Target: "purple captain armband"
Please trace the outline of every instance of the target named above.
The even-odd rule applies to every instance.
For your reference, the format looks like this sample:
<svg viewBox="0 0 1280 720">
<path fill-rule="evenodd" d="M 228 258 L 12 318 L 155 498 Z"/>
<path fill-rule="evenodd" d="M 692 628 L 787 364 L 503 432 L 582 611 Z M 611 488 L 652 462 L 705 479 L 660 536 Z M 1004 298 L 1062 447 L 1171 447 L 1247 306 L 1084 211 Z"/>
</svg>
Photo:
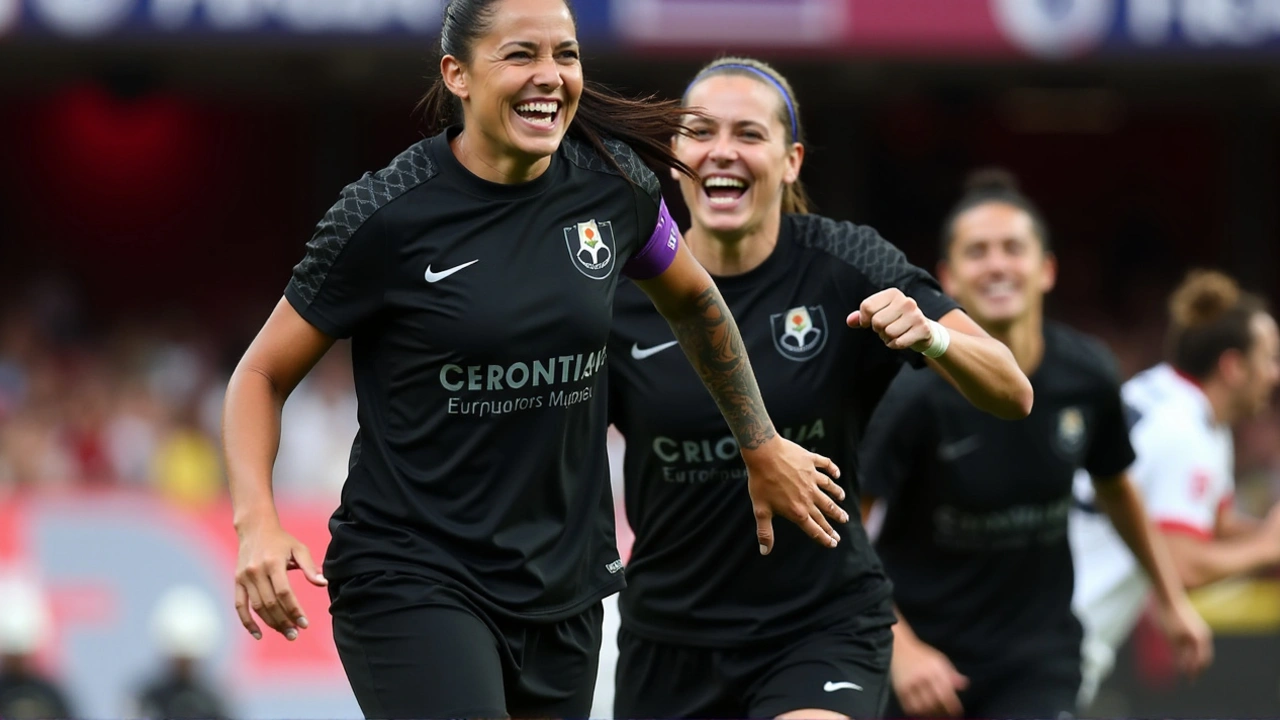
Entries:
<svg viewBox="0 0 1280 720">
<path fill-rule="evenodd" d="M 675 258 L 681 237 L 678 227 L 670 215 L 664 200 L 660 201 L 657 225 L 648 241 L 623 267 L 623 274 L 634 280 L 647 280 L 661 275 L 671 264 Z"/>
</svg>

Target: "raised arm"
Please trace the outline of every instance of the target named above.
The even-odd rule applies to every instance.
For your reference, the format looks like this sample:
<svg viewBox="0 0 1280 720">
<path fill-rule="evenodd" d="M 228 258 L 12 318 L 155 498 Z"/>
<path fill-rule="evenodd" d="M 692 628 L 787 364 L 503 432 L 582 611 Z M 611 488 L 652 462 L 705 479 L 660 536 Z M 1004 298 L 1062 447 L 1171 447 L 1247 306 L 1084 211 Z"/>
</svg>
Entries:
<svg viewBox="0 0 1280 720">
<path fill-rule="evenodd" d="M 826 517 L 847 523 L 848 515 L 831 499 L 844 500 L 844 492 L 832 478 L 839 477 L 839 470 L 831 460 L 810 452 L 778 435 L 766 410 L 737 325 L 711 277 L 681 243 L 673 262 L 656 278 L 635 281 L 667 321 L 685 353 L 719 407 L 740 448 L 748 470 L 748 486 L 757 523 L 757 534 L 762 554 L 767 554 L 773 546 L 772 517 L 777 513 L 795 522 L 818 543 L 834 547 L 840 538 Z"/>
<path fill-rule="evenodd" d="M 961 309 L 948 311 L 938 322 L 925 317 L 917 301 L 894 287 L 869 296 L 847 319 L 848 326 L 874 329 L 890 349 L 901 350 L 910 349 L 924 354 L 930 366 L 950 382 L 976 407 L 1000 418 L 1014 420 L 1025 418 L 1030 413 L 1033 402 L 1033 391 L 1029 380 L 1018 366 L 1012 353 L 1004 344 L 991 337 Z"/>
</svg>

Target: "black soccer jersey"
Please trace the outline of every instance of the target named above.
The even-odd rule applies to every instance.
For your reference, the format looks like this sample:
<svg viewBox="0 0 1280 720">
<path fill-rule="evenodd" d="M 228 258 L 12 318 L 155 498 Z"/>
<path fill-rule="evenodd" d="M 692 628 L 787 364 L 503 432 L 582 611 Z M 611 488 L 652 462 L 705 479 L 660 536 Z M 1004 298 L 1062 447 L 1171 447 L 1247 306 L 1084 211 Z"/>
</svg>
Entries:
<svg viewBox="0 0 1280 720">
<path fill-rule="evenodd" d="M 634 633 L 657 641 L 725 648 L 781 637 L 833 617 L 858 613 L 884 600 L 890 591 L 858 520 L 837 528 L 842 540 L 836 549 L 821 548 L 784 517 L 775 518 L 776 547 L 769 556 L 760 556 L 743 461 L 733 437 L 716 406 L 674 340 L 671 330 L 636 287 L 627 282 L 619 291 L 609 354 L 611 419 L 626 438 L 625 477 L 626 510 L 637 537 L 627 569 L 628 587 L 619 601 L 624 625 Z M 874 331 L 848 328 L 843 321 L 867 296 L 894 286 L 917 300 L 927 316 L 937 319 L 956 307 L 926 272 L 908 263 L 903 254 L 871 229 L 812 216 L 786 215 L 776 248 L 763 264 L 743 275 L 715 278 L 740 329 L 772 421 L 783 436 L 837 461 L 851 514 L 857 517 L 856 446 L 866 419 L 903 360 L 921 358 L 917 353 L 889 351 Z"/>
<path fill-rule="evenodd" d="M 455 158 L 446 139 L 455 129 L 413 145 L 388 167 L 349 186 L 321 223 L 284 294 L 303 317 L 330 336 L 351 336 L 359 425 L 340 506 L 333 516 L 324 573 L 337 579 L 380 569 L 425 574 L 459 586 L 486 609 L 507 616 L 552 620 L 571 616 L 624 584 L 616 548 L 606 449 L 606 346 L 618 273 L 657 275 L 653 256 L 672 257 L 679 236 L 662 206 L 657 179 L 624 144 L 609 143 L 634 185 L 586 145 L 566 138 L 544 175 L 516 186 L 489 183 L 468 172 Z"/>
<path fill-rule="evenodd" d="M 1025 420 L 1005 421 L 981 412 L 935 373 L 905 372 L 893 383 L 873 417 L 862 450 L 867 494 L 887 499 L 887 512 L 876 547 L 894 586 L 897 605 L 918 636 L 947 655 L 962 673 L 998 672 L 1033 658 L 1073 656 L 1079 652 L 1082 631 L 1071 610 L 1073 571 L 1067 534 L 1073 475 L 1080 467 L 1099 477 L 1118 475 L 1134 460 L 1123 415 L 1118 376 L 1112 357 L 1099 342 L 1056 323 L 1044 326 L 1044 358 L 1030 378 L 1036 395 L 1033 410 Z"/>
</svg>

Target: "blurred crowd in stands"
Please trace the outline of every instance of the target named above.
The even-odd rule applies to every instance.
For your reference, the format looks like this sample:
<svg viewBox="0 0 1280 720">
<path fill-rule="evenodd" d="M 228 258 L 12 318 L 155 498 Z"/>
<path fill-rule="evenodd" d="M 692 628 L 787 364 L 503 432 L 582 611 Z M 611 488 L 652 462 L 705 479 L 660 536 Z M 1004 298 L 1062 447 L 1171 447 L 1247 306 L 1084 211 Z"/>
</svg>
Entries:
<svg viewBox="0 0 1280 720">
<path fill-rule="evenodd" d="M 158 307 L 155 318 L 135 317 L 126 322 L 98 322 L 60 282 L 42 282 L 0 305 L 0 497 L 25 488 L 119 487 L 151 490 L 175 502 L 197 506 L 221 498 L 226 488 L 218 440 L 223 391 L 236 358 L 243 349 L 203 331 L 198 322 L 164 320 L 164 309 Z M 337 499 L 356 429 L 356 405 L 346 344 L 340 342 L 292 395 L 287 405 L 274 487 L 279 495 Z"/>
</svg>

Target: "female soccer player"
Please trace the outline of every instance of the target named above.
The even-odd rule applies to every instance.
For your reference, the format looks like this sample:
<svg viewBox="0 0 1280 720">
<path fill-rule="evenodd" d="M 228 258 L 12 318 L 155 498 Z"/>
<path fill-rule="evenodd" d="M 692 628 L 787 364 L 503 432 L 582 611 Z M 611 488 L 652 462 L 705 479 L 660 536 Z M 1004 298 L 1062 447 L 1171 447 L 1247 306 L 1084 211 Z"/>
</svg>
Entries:
<svg viewBox="0 0 1280 720">
<path fill-rule="evenodd" d="M 1193 588 L 1236 576 L 1280 566 L 1280 504 L 1274 505 L 1261 522 L 1234 509 L 1234 454 L 1232 427 L 1267 410 L 1280 377 L 1280 340 L 1275 321 L 1262 297 L 1243 291 L 1234 279 L 1214 270 L 1191 272 L 1169 299 L 1168 360 L 1138 374 L 1122 387 L 1137 459 L 1131 474 L 1153 521 L 1161 531 L 1185 586 Z M 1114 664 L 1115 653 L 1128 638 L 1150 596 L 1150 584 L 1119 537 L 1101 522 L 1091 493 L 1076 482 L 1076 504 L 1069 523 L 1076 580 L 1073 604 L 1085 630 L 1080 708 L 1087 709 Z"/>
<path fill-rule="evenodd" d="M 678 340 L 637 287 L 620 288 L 610 349 L 610 416 L 627 441 L 625 460 L 626 507 L 636 538 L 622 595 L 615 705 L 617 717 L 769 717 L 791 714 L 807 717 L 877 716 L 886 696 L 892 616 L 890 591 L 857 518 L 837 530 L 846 539 L 835 554 L 799 546 L 784 527 L 776 553 L 766 558 L 731 530 L 751 517 L 738 492 L 751 471 L 738 457 L 735 439 L 673 347 Z M 1029 384 L 1006 348 L 983 333 L 939 288 L 933 279 L 872 229 L 808 214 L 799 175 L 804 153 L 795 98 L 785 79 L 767 65 L 750 59 L 727 58 L 708 65 L 691 83 L 683 102 L 706 113 L 689 119 L 691 134 L 674 142 L 678 159 L 698 172 L 698 180 L 681 176 L 682 191 L 693 218 L 686 240 L 695 257 L 710 271 L 738 319 L 766 399 L 786 437 L 856 468 L 855 446 L 870 411 L 902 362 L 926 357 L 978 406 L 1004 417 L 1023 417 L 1032 405 Z M 846 492 L 857 494 L 853 473 L 846 473 Z"/>
<path fill-rule="evenodd" d="M 832 547 L 838 540 L 824 515 L 845 520 L 834 463 L 779 437 L 765 410 L 737 329 L 711 279 L 682 246 L 647 163 L 689 172 L 669 151 L 684 115 L 675 103 L 654 106 L 584 88 L 573 19 L 564 0 L 455 0 L 447 7 L 442 30 L 441 76 L 423 102 L 435 134 L 347 188 L 320 224 L 281 301 L 233 374 L 225 403 L 225 451 L 240 543 L 235 600 L 243 624 L 257 638 L 262 634 L 250 611 L 291 640 L 308 623 L 290 587 L 285 569 L 298 566 L 312 583 L 325 584 L 306 548 L 282 528 L 273 505 L 270 481 L 284 399 L 337 338 L 351 336 L 360 426 L 325 562 L 336 645 L 363 712 L 375 717 L 584 716 L 590 708 L 600 641 L 601 599 L 624 586 L 615 540 L 606 451 L 605 360 L 614 291 L 620 272 L 636 280 L 668 322 L 725 416 L 750 470 L 759 544 L 772 547 L 771 514 L 796 520 L 815 540 Z M 462 125 L 447 126 L 455 105 L 461 107 Z"/>
<path fill-rule="evenodd" d="M 887 500 L 887 510 L 876 546 L 893 586 L 899 617 L 894 633 L 892 716 L 1053 717 L 1074 712 L 1080 679 L 1081 627 L 1071 611 L 1073 573 L 1067 530 L 1074 472 L 1082 467 L 1092 475 L 1101 506 L 1152 579 L 1167 631 L 1185 668 L 1193 672 L 1209 660 L 1209 632 L 1186 598 L 1171 560 L 1124 473 L 1134 458 L 1123 415 L 1117 373 L 1108 351 L 1096 340 L 1043 318 L 1043 297 L 1053 286 L 1056 268 L 1043 220 L 1006 173 L 979 173 L 944 225 L 939 280 L 987 331 L 1010 347 L 1035 388 L 1036 404 L 1028 419 L 1015 423 L 999 422 L 972 410 L 958 394 L 926 373 L 905 373 L 894 381 L 878 408 L 862 447 L 867 494 Z"/>
</svg>

